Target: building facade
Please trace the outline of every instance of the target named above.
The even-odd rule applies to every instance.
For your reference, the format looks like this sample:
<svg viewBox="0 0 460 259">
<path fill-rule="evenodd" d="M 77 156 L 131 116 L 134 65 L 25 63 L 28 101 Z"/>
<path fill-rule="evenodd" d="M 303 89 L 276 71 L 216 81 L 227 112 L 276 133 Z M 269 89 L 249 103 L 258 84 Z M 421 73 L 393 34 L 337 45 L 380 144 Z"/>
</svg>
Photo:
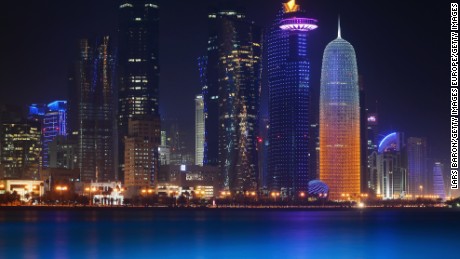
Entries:
<svg viewBox="0 0 460 259">
<path fill-rule="evenodd" d="M 159 170 L 158 147 L 158 143 L 160 143 L 160 138 L 159 121 L 153 118 L 149 120 L 144 119 L 130 119 L 129 126 L 128 136 L 125 137 L 125 162 L 125 186 L 128 188 L 145 188 L 155 186 Z"/>
<path fill-rule="evenodd" d="M 352 197 L 359 197 L 361 190 L 361 158 L 359 94 L 356 54 L 352 45 L 341 37 L 340 25 L 339 23 L 338 37 L 326 46 L 323 56 L 321 79 L 320 102 L 320 179 L 328 185 L 330 189 L 330 199 L 337 200 L 346 195 Z"/>
<path fill-rule="evenodd" d="M 195 98 L 195 164 L 198 165 L 203 165 L 204 140 L 204 130 L 205 126 L 204 111 L 204 107 L 203 96 L 198 94 Z"/>
<path fill-rule="evenodd" d="M 155 116 L 155 120 L 159 120 L 159 108 L 158 104 L 159 100 L 159 6 L 157 0 L 123 0 L 119 2 L 119 17 L 118 40 L 119 46 L 118 63 L 119 67 L 118 104 L 118 139 L 117 146 L 118 154 L 117 159 L 119 165 L 117 179 L 123 180 L 124 174 L 124 149 L 123 140 L 128 134 L 128 126 L 130 118 L 142 119 L 141 117 L 149 119 Z"/>
<path fill-rule="evenodd" d="M 293 196 L 301 192 L 307 192 L 309 178 L 309 165 L 310 91 L 310 66 L 308 40 L 310 32 L 317 28 L 317 20 L 308 18 L 305 12 L 292 0 L 284 4 L 267 34 L 267 57 L 269 93 L 269 160 L 268 185 L 269 189 L 281 191 L 283 195 Z"/>
<path fill-rule="evenodd" d="M 444 180 L 444 166 L 443 164 L 439 162 L 435 162 L 434 166 L 433 167 L 433 176 L 432 174 L 433 181 L 432 179 L 433 185 L 433 194 L 443 200 L 447 199 L 446 198 L 446 188 Z"/>
<path fill-rule="evenodd" d="M 78 135 L 69 135 L 66 137 L 62 136 L 58 136 L 51 141 L 48 145 L 49 155 L 49 163 L 48 168 L 57 168 L 74 169 L 79 168 L 78 159 Z"/>
<path fill-rule="evenodd" d="M 377 176 L 376 183 L 376 196 L 384 199 L 396 199 L 405 197 L 407 193 L 407 167 L 406 146 L 404 136 L 404 134 L 399 132 L 395 132 L 385 136 L 378 145 L 378 153 L 376 159 Z"/>
<path fill-rule="evenodd" d="M 378 117 L 377 113 L 367 113 L 366 116 L 366 139 L 366 149 L 361 151 L 366 153 L 366 158 L 367 188 L 367 192 L 373 195 L 375 195 L 377 174 L 376 163 L 378 147 L 378 140 L 377 142 L 378 134 Z"/>
<path fill-rule="evenodd" d="M 0 137 L 0 145 L 1 149 L 0 154 L 0 178 L 13 179 L 24 179 L 35 180 L 39 179 L 42 164 L 41 155 L 42 148 L 41 141 L 41 132 L 40 123 L 31 121 L 27 122 L 11 123 L 4 122 L 1 126 Z"/>
<path fill-rule="evenodd" d="M 427 144 L 425 138 L 409 137 L 406 143 L 407 147 L 407 162 L 408 184 L 408 193 L 412 195 L 424 195 L 428 193 L 431 193 L 432 189 L 429 182 L 433 182 L 428 178 L 427 161 Z"/>
<path fill-rule="evenodd" d="M 223 183 L 219 175 L 219 168 L 215 166 L 181 165 L 168 165 L 160 167 L 160 172 L 158 180 L 160 185 L 176 186 L 184 189 L 188 187 L 195 191 L 200 189 L 206 192 L 203 198 L 217 197 L 223 186 Z"/>
<path fill-rule="evenodd" d="M 257 136 L 258 128 L 257 124 L 260 86 L 261 58 L 261 30 L 245 18 L 245 14 L 237 10 L 229 9 L 220 9 L 209 13 L 209 35 L 207 56 L 200 59 L 200 74 L 202 78 L 205 124 L 204 165 L 218 165 L 224 180 L 224 188 L 238 192 L 246 190 L 256 190 L 258 178 L 257 145 Z"/>
<path fill-rule="evenodd" d="M 33 199 L 38 199 L 45 194 L 44 182 L 39 180 L 22 180 L 16 179 L 14 180 L 0 180 L 0 194 L 4 194 L 7 192 L 11 193 L 16 192 L 19 196 L 20 200 L 23 202 L 29 202 Z"/>
<path fill-rule="evenodd" d="M 49 145 L 56 137 L 61 136 L 67 136 L 68 133 L 67 128 L 67 101 L 60 100 L 52 102 L 46 105 L 41 105 L 33 104 L 29 106 L 29 110 L 28 119 L 39 122 L 41 124 L 42 134 L 42 167 L 46 168 L 50 166 L 50 156 Z"/>
<path fill-rule="evenodd" d="M 77 89 L 77 95 L 71 96 L 72 102 L 77 104 L 78 110 L 78 158 L 82 181 L 106 181 L 114 178 L 115 158 L 114 154 L 115 140 L 114 85 L 115 59 L 110 38 L 106 36 L 92 44 L 86 39 L 80 40 L 79 57 L 76 64 L 75 81 L 74 85 Z"/>
</svg>

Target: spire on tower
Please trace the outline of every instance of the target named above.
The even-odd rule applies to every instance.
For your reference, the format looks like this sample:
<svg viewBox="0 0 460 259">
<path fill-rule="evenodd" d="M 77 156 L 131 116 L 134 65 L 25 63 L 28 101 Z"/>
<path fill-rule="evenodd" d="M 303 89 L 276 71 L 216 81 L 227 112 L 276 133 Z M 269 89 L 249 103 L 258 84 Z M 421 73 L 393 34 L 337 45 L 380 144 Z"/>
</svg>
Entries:
<svg viewBox="0 0 460 259">
<path fill-rule="evenodd" d="M 341 38 L 341 31 L 340 18 L 340 14 L 338 17 L 338 38 Z"/>
</svg>

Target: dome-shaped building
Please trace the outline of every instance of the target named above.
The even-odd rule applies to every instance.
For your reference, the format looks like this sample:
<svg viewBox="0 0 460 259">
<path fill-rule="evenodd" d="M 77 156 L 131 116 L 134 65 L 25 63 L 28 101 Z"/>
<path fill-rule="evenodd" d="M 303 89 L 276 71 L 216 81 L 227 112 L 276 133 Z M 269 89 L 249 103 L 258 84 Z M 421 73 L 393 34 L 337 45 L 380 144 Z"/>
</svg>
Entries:
<svg viewBox="0 0 460 259">
<path fill-rule="evenodd" d="M 327 198 L 329 194 L 329 188 L 326 183 L 323 182 L 319 180 L 313 180 L 308 183 L 308 193 L 310 197 L 316 197 Z"/>
</svg>

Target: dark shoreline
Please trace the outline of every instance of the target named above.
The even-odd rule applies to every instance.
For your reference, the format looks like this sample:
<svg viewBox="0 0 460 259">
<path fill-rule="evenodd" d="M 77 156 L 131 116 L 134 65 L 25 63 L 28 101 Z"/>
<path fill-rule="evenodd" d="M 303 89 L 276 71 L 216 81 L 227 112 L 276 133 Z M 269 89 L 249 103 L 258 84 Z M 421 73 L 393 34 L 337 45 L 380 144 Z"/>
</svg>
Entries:
<svg viewBox="0 0 460 259">
<path fill-rule="evenodd" d="M 181 207 L 144 207 L 138 206 L 134 207 L 128 206 L 112 206 L 114 207 L 96 206 L 91 207 L 89 206 L 0 206 L 0 211 L 15 211 L 28 210 L 69 211 L 89 211 L 93 210 L 100 211 L 108 211 L 112 210 L 117 211 L 126 211 L 131 210 L 136 211 L 150 211 L 154 210 L 163 211 L 204 211 L 227 210 L 237 210 L 278 211 L 329 211 L 372 210 L 421 210 L 419 209 L 428 210 L 447 210 L 456 211 L 456 208 L 440 207 L 383 207 L 368 207 L 364 208 L 352 207 L 235 207 Z"/>
</svg>

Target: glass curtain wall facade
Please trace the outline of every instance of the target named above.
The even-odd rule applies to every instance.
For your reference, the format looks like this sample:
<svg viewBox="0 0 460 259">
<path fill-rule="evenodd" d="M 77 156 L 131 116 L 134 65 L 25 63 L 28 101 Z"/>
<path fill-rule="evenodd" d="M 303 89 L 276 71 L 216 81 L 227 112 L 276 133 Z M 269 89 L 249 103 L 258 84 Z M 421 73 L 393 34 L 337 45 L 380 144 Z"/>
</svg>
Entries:
<svg viewBox="0 0 460 259">
<path fill-rule="evenodd" d="M 310 112 L 309 108 L 310 98 L 310 65 L 308 45 L 309 32 L 317 28 L 315 19 L 306 18 L 305 14 L 293 0 L 283 5 L 267 35 L 267 60 L 269 92 L 269 151 L 268 184 L 269 189 L 281 191 L 283 196 L 289 196 L 296 195 L 300 192 L 307 192 L 309 177 L 309 144 Z"/>
<path fill-rule="evenodd" d="M 42 131 L 42 168 L 48 168 L 50 163 L 49 152 L 49 144 L 58 136 L 67 136 L 67 101 L 55 101 L 48 104 L 33 104 L 29 106 L 28 120 L 36 122 L 40 124 Z"/>
<path fill-rule="evenodd" d="M 245 19 L 245 14 L 237 10 L 220 10 L 212 12 L 208 15 L 209 21 L 209 34 L 207 57 L 200 59 L 200 69 L 202 76 L 205 117 L 205 148 L 204 162 L 208 165 L 219 165 L 224 181 L 224 188 L 235 191 L 256 190 L 258 168 L 256 147 L 257 143 L 257 117 L 259 103 L 261 56 L 261 32 L 259 28 Z"/>
<path fill-rule="evenodd" d="M 433 167 L 433 194 L 444 200 L 446 199 L 446 187 L 444 181 L 444 177 L 443 173 L 444 169 L 444 165 L 443 164 L 439 162 L 435 162 L 434 166 Z"/>
<path fill-rule="evenodd" d="M 105 36 L 92 46 L 87 39 L 80 40 L 80 55 L 77 64 L 77 68 L 76 85 L 78 89 L 77 101 L 78 105 L 78 119 L 79 139 L 78 143 L 79 163 L 81 177 L 81 181 L 102 181 L 113 180 L 115 176 L 114 171 L 115 166 L 114 161 L 115 132 L 114 95 L 114 77 L 115 61 L 109 37 Z"/>
<path fill-rule="evenodd" d="M 329 198 L 333 200 L 339 200 L 345 197 L 358 198 L 361 192 L 361 181 L 360 122 L 359 90 L 356 55 L 353 46 L 348 42 L 341 38 L 339 24 L 339 30 L 338 37 L 327 45 L 323 54 L 321 77 L 320 102 L 320 179 L 326 183 L 330 189 L 330 194 Z"/>
<path fill-rule="evenodd" d="M 43 149 L 42 153 L 43 167 L 45 168 L 49 167 L 50 162 L 49 153 L 49 146 L 52 141 L 58 136 L 67 136 L 67 101 L 56 101 L 47 105 L 47 111 L 44 115 L 42 123 L 42 129 Z"/>
<path fill-rule="evenodd" d="M 378 153 L 376 161 L 377 167 L 376 196 L 380 198 L 385 199 L 393 199 L 404 198 L 407 192 L 407 168 L 406 145 L 404 139 L 404 134 L 399 132 L 395 132 L 385 136 L 379 144 L 378 149 Z"/>
<path fill-rule="evenodd" d="M 124 177 L 124 149 L 123 140 L 125 136 L 128 136 L 128 119 L 145 120 L 152 119 L 155 124 L 159 120 L 159 19 L 159 6 L 157 0 L 123 0 L 119 2 L 119 25 L 118 36 L 119 50 L 118 55 L 119 69 L 118 104 L 118 156 L 117 158 L 119 165 L 117 178 L 122 181 Z"/>
<path fill-rule="evenodd" d="M 195 164 L 198 165 L 203 165 L 203 161 L 204 141 L 204 131 L 205 125 L 204 127 L 205 122 L 204 117 L 204 107 L 203 96 L 198 94 L 195 98 Z"/>
<path fill-rule="evenodd" d="M 410 137 L 407 140 L 407 161 L 408 183 L 408 193 L 412 195 L 423 195 L 431 192 L 431 187 L 428 180 L 427 155 L 427 146 L 426 139 L 422 138 Z"/>
</svg>

